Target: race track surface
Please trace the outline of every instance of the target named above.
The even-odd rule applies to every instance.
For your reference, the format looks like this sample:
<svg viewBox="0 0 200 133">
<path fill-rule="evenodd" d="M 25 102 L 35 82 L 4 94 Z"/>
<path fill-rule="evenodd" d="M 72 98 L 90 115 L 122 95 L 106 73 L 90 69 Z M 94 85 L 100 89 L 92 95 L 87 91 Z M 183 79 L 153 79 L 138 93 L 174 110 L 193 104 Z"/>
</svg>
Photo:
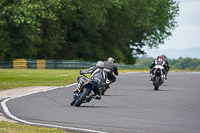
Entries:
<svg viewBox="0 0 200 133">
<path fill-rule="evenodd" d="M 105 94 L 100 101 L 94 99 L 89 103 L 85 103 L 78 107 L 70 106 L 70 102 L 72 98 L 73 91 L 76 86 L 64 87 L 48 91 L 41 92 L 20 97 L 8 100 L 5 104 L 12 116 L 24 121 L 28 124 L 41 124 L 56 125 L 67 129 L 74 128 L 78 128 L 74 131 L 83 132 L 91 132 L 128 133 L 200 133 L 200 73 L 168 73 L 168 79 L 159 89 L 159 91 L 154 91 L 153 86 L 150 81 L 149 73 L 130 73 L 128 74 L 120 74 L 117 78 L 117 80 Z"/>
</svg>

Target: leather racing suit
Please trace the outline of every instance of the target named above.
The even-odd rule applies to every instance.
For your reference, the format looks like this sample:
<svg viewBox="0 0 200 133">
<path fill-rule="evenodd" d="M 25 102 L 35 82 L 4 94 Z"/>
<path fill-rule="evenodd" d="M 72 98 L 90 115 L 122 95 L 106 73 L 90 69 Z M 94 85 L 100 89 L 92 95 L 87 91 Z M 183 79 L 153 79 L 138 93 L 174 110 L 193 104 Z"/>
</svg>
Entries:
<svg viewBox="0 0 200 133">
<path fill-rule="evenodd" d="M 116 79 L 115 75 L 118 75 L 118 68 L 114 63 L 110 63 L 106 61 L 104 61 L 104 67 L 110 70 L 111 71 L 107 71 L 108 77 L 108 78 L 110 81 L 112 83 L 116 81 Z"/>
</svg>

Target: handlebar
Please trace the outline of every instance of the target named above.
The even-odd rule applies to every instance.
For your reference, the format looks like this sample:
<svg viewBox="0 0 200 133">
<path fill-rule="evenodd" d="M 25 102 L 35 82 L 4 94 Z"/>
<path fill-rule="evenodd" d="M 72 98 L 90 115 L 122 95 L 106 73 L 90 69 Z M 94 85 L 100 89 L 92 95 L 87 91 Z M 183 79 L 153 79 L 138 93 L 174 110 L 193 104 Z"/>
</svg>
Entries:
<svg viewBox="0 0 200 133">
<path fill-rule="evenodd" d="M 88 78 L 85 74 L 81 74 L 85 77 Z"/>
</svg>

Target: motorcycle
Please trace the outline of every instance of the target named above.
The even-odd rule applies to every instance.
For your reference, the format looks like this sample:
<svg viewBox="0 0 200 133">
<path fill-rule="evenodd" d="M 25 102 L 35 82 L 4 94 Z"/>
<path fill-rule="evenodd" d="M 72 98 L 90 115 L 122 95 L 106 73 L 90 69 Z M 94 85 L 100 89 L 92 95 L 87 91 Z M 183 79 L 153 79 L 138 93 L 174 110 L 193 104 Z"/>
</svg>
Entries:
<svg viewBox="0 0 200 133">
<path fill-rule="evenodd" d="M 74 106 L 78 107 L 83 103 L 90 102 L 95 95 L 93 91 L 94 87 L 95 87 L 96 81 L 92 78 L 88 78 L 86 75 L 82 74 L 84 77 L 79 76 L 78 78 L 77 76 L 77 81 L 78 85 L 76 90 L 75 88 L 75 91 L 73 93 L 73 97 L 71 102 L 70 103 L 71 106 L 76 105 Z M 102 82 L 101 87 L 103 87 L 106 85 L 103 83 Z"/>
<path fill-rule="evenodd" d="M 73 98 L 70 104 L 71 106 L 76 105 L 74 106 L 79 107 L 82 103 L 89 102 L 90 102 L 90 101 L 94 95 L 93 91 L 92 91 L 94 87 L 95 83 L 95 82 L 92 78 L 88 78 L 87 76 L 83 74 L 84 77 L 79 76 L 78 78 L 77 76 L 77 81 L 78 85 L 76 90 L 73 93 Z"/>
<path fill-rule="evenodd" d="M 152 81 L 154 86 L 154 90 L 159 90 L 159 86 L 161 86 L 164 82 L 165 76 L 165 72 L 164 67 L 160 65 L 156 65 L 153 69 L 153 75 L 151 81 Z"/>
</svg>

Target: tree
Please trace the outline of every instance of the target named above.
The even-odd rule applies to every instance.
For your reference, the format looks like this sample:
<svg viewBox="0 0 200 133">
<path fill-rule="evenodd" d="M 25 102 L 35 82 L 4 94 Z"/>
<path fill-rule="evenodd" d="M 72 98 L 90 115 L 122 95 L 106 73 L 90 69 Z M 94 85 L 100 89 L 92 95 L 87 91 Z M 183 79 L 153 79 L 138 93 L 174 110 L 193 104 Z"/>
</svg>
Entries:
<svg viewBox="0 0 200 133">
<path fill-rule="evenodd" d="M 171 35 L 170 31 L 174 29 L 177 25 L 175 19 L 178 15 L 179 8 L 177 3 L 172 0 L 151 0 L 153 1 L 145 0 L 126 0 L 122 6 L 118 7 L 114 5 L 108 9 L 108 14 L 106 24 L 108 31 L 101 33 L 103 34 L 107 34 L 104 39 L 108 41 L 107 36 L 110 40 L 106 44 L 106 46 L 114 45 L 120 52 L 117 53 L 122 53 L 122 57 L 120 62 L 131 64 L 135 63 L 135 61 L 130 61 L 135 55 L 133 54 L 144 54 L 144 51 L 140 50 L 144 46 L 148 46 L 151 48 L 156 47 L 160 44 L 164 43 L 164 39 Z M 130 39 L 132 41 L 130 44 Z M 127 57 L 129 58 L 122 58 Z"/>
<path fill-rule="evenodd" d="M 25 0 L 2 0 L 0 3 L 0 24 L 2 37 L 0 39 L 4 43 L 0 43 L 2 52 L 1 59 L 16 58 L 35 58 L 58 59 L 73 59 L 93 61 L 106 59 L 110 56 L 114 57 L 116 62 L 128 64 L 134 64 L 136 61 L 136 55 L 141 54 L 145 54 L 141 47 L 148 46 L 151 48 L 156 47 L 160 44 L 162 44 L 167 37 L 171 35 L 171 31 L 177 26 L 175 19 L 178 15 L 178 2 L 171 0 L 108 0 L 39 0 L 35 1 Z"/>
<path fill-rule="evenodd" d="M 5 57 L 1 56 L 6 59 L 21 58 L 30 58 L 35 56 L 37 59 L 37 52 L 39 51 L 35 51 L 39 48 L 35 48 L 34 42 L 36 42 L 35 40 L 38 36 L 39 34 L 43 34 L 43 31 L 41 31 L 41 25 L 44 19 L 53 20 L 57 20 L 56 16 L 55 11 L 59 9 L 61 5 L 59 0 L 50 0 L 46 1 L 40 0 L 35 1 L 23 0 L 17 0 L 19 1 L 13 0 L 9 1 L 5 0 L 1 0 L 0 5 L 0 26 L 2 30 L 0 32 L 3 32 L 1 33 L 8 32 L 2 38 L 4 39 L 2 40 L 7 40 L 6 43 L 7 47 L 4 50 L 4 56 Z M 57 45 L 59 44 L 55 44 L 53 45 Z M 39 39 L 42 40 L 41 43 L 43 39 Z M 53 41 L 54 42 L 57 40 Z"/>
</svg>

